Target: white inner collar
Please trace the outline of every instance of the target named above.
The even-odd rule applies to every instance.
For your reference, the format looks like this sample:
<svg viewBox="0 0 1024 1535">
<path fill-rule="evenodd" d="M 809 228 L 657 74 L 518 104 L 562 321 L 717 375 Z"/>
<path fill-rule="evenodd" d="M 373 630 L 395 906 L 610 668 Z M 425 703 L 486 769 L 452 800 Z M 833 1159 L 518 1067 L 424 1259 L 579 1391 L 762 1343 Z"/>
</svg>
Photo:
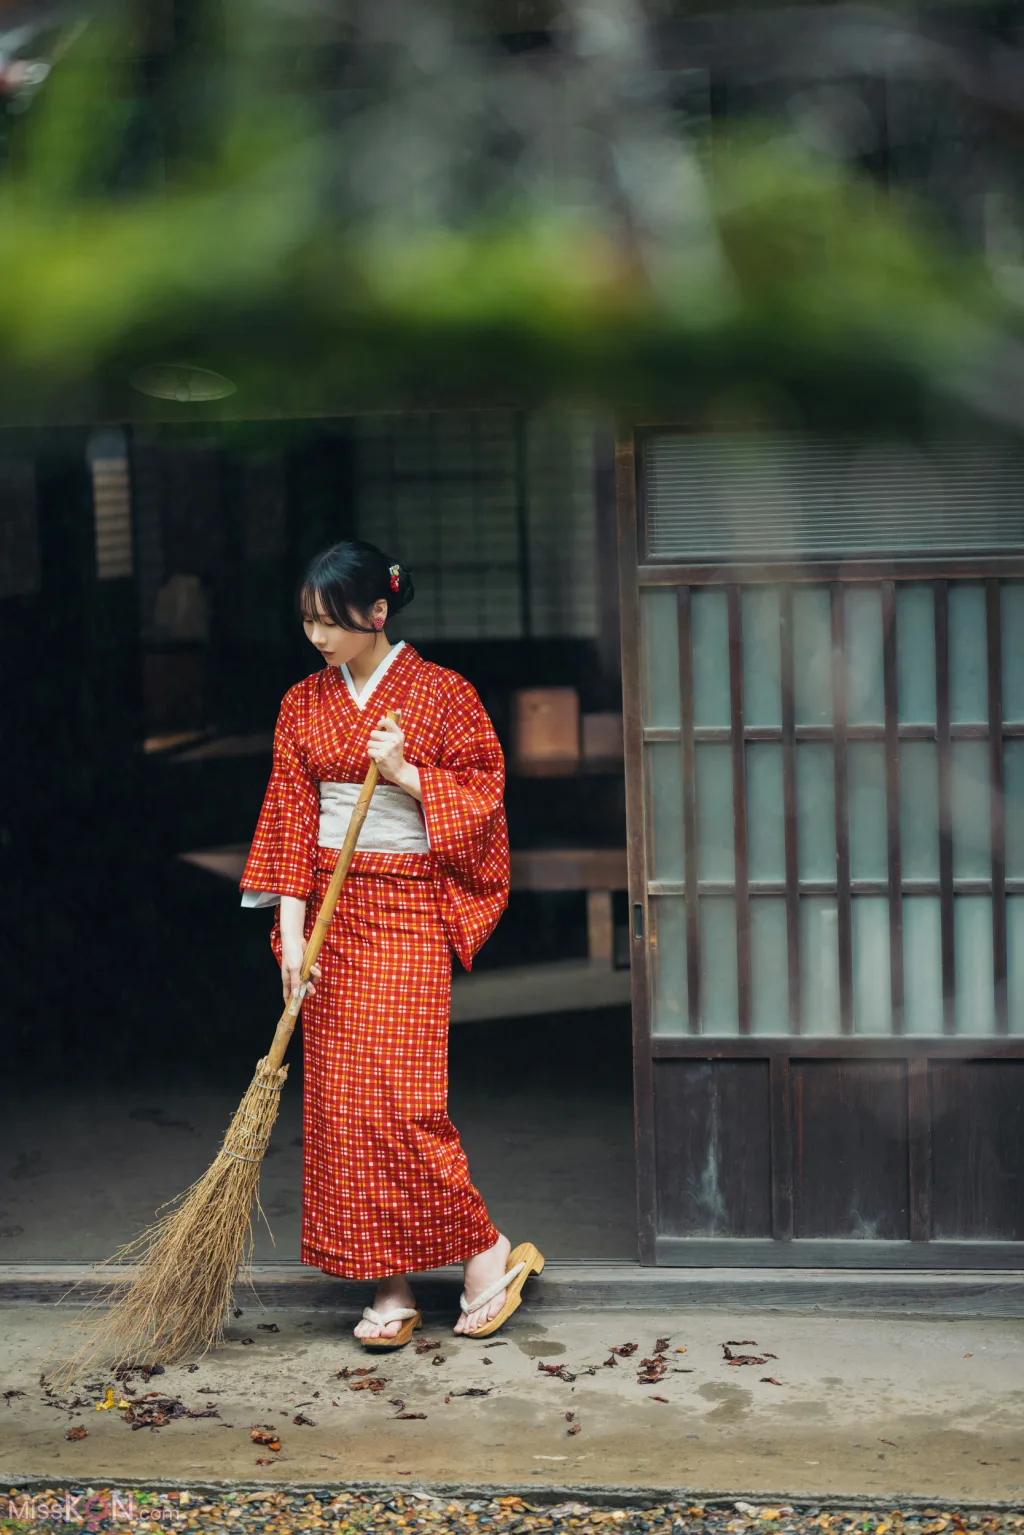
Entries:
<svg viewBox="0 0 1024 1535">
<path fill-rule="evenodd" d="M 387 671 L 405 645 L 405 641 L 401 640 L 391 647 L 365 684 L 362 693 L 357 692 L 347 663 L 341 663 L 339 669 L 351 696 L 358 709 L 362 710 Z"/>
</svg>

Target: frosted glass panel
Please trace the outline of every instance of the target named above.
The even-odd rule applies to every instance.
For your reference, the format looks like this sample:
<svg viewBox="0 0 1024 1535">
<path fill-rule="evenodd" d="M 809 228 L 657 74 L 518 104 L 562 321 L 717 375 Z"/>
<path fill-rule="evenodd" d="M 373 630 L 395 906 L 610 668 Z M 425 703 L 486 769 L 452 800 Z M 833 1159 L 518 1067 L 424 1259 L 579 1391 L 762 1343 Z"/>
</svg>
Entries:
<svg viewBox="0 0 1024 1535">
<path fill-rule="evenodd" d="M 983 722 L 987 720 L 987 655 L 985 590 L 982 584 L 951 584 L 948 595 L 949 612 L 950 717 L 953 722 Z"/>
<path fill-rule="evenodd" d="M 795 587 L 793 591 L 793 637 L 795 716 L 797 724 L 830 724 L 832 720 L 832 654 L 830 594 L 828 588 L 814 587 Z"/>
<path fill-rule="evenodd" d="M 890 971 L 889 904 L 885 897 L 853 896 L 851 903 L 854 1031 L 858 1034 L 889 1035 L 892 1031 Z"/>
<path fill-rule="evenodd" d="M 938 841 L 938 756 L 936 742 L 902 742 L 900 747 L 901 857 L 903 879 L 937 879 L 939 870 Z"/>
<path fill-rule="evenodd" d="M 1008 1011 L 1009 1033 L 1019 1035 L 1024 1034 L 1024 896 L 1008 896 L 1006 904 L 1008 992 Z"/>
<path fill-rule="evenodd" d="M 856 724 L 884 724 L 884 708 L 881 592 L 879 588 L 852 586 L 845 591 L 845 634 L 847 713 L 848 722 Z"/>
<path fill-rule="evenodd" d="M 839 978 L 838 965 L 838 913 L 836 900 L 832 898 L 803 897 L 800 903 L 801 977 L 803 1033 L 810 1035 L 832 1035 L 840 1032 Z"/>
<path fill-rule="evenodd" d="M 733 792 L 731 747 L 723 744 L 697 744 L 695 751 L 698 843 L 698 876 L 701 880 L 732 881 L 735 877 Z"/>
<path fill-rule="evenodd" d="M 650 949 L 652 980 L 653 1033 L 671 1034 L 686 1033 L 688 1027 L 687 975 L 685 916 L 685 902 L 681 896 L 660 896 L 649 899 Z"/>
<path fill-rule="evenodd" d="M 1001 656 L 1003 687 L 1003 717 L 1008 722 L 1024 722 L 1024 582 L 1008 581 L 1001 584 Z"/>
<path fill-rule="evenodd" d="M 953 872 L 955 878 L 990 878 L 991 871 L 989 806 L 990 802 L 988 748 L 987 741 L 953 741 L 950 748 L 950 756 L 953 845 Z"/>
<path fill-rule="evenodd" d="M 897 627 L 898 718 L 900 723 L 936 723 L 936 688 L 934 614 L 933 592 L 930 585 L 896 584 Z"/>
<path fill-rule="evenodd" d="M 848 746 L 848 799 L 851 878 L 883 880 L 887 878 L 887 812 L 884 743 L 852 742 Z"/>
<path fill-rule="evenodd" d="M 699 726 L 728 726 L 731 721 L 730 704 L 727 596 L 723 589 L 700 588 L 693 591 L 691 601 L 691 624 L 693 669 L 694 725 Z"/>
<path fill-rule="evenodd" d="M 783 880 L 785 876 L 782 751 L 781 743 L 749 743 L 746 750 L 748 839 L 749 877 L 753 880 Z"/>
<path fill-rule="evenodd" d="M 992 901 L 990 896 L 957 896 L 954 901 L 954 939 L 956 982 L 956 1034 L 992 1034 L 995 1029 L 993 975 Z"/>
<path fill-rule="evenodd" d="M 680 746 L 675 742 L 653 742 L 646 745 L 648 832 L 648 864 L 653 880 L 683 880 L 685 871 L 683 825 L 682 762 Z"/>
<path fill-rule="evenodd" d="M 781 727 L 780 643 L 779 594 L 777 588 L 755 587 L 742 590 L 742 618 L 744 709 L 745 724 L 753 726 Z"/>
<path fill-rule="evenodd" d="M 663 727 L 680 727 L 680 705 L 677 599 L 673 588 L 641 589 L 640 598 L 642 669 L 642 701 L 644 726 Z"/>
<path fill-rule="evenodd" d="M 1004 792 L 1006 873 L 1008 877 L 1024 878 L 1024 740 L 1013 740 L 1004 742 Z"/>
<path fill-rule="evenodd" d="M 798 841 L 798 867 L 800 880 L 836 880 L 836 854 L 834 788 L 834 759 L 831 744 L 801 743 L 796 748 Z"/>
<path fill-rule="evenodd" d="M 907 1034 L 942 1035 L 943 1029 L 941 954 L 941 919 L 939 898 L 931 896 L 904 897 L 903 906 L 904 989 L 904 1027 Z"/>
<path fill-rule="evenodd" d="M 699 904 L 699 920 L 701 943 L 701 997 L 702 1033 L 734 1035 L 738 1032 L 737 966 L 735 903 L 732 897 L 702 897 Z"/>
<path fill-rule="evenodd" d="M 751 1029 L 754 1034 L 789 1034 L 787 921 L 785 900 L 778 897 L 751 897 L 749 905 L 751 961 Z"/>
</svg>

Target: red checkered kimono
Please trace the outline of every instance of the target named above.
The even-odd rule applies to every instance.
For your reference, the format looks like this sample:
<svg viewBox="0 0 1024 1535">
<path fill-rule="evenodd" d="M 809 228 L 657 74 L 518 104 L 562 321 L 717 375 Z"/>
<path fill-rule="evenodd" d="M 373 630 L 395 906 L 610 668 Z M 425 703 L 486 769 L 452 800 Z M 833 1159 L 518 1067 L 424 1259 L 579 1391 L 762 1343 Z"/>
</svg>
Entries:
<svg viewBox="0 0 1024 1535">
<path fill-rule="evenodd" d="M 240 887 L 305 899 L 307 938 L 339 854 L 318 844 L 320 781 L 362 783 L 370 766 L 367 737 L 388 708 L 400 708 L 406 760 L 419 768 L 429 853 L 355 851 L 320 957 L 322 980 L 303 1004 L 304 1086 L 301 1261 L 337 1275 L 367 1279 L 461 1262 L 493 1245 L 499 1236 L 472 1181 L 456 1129 L 447 1116 L 447 1054 L 452 948 L 467 969 L 508 903 L 509 851 L 503 802 L 504 762 L 496 734 L 474 688 L 462 676 L 421 659 L 406 643 L 373 688 L 356 702 L 340 669 L 329 665 L 292 687 L 283 699 L 275 733 L 273 769 Z M 276 956 L 282 958 L 278 906 L 270 939 Z"/>
</svg>

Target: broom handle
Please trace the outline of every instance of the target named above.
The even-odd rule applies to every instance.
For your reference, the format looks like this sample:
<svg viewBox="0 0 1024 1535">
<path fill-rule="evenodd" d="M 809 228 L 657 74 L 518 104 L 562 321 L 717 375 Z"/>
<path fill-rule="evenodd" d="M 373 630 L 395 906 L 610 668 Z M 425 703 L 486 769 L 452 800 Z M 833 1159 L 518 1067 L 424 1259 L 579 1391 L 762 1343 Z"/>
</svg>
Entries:
<svg viewBox="0 0 1024 1535">
<path fill-rule="evenodd" d="M 312 932 L 304 950 L 298 990 L 290 999 L 279 1020 L 268 1056 L 268 1066 L 277 1070 L 281 1065 L 296 1022 L 311 975 L 332 918 L 369 806 L 371 798 L 380 776 L 378 765 L 372 762 L 353 810 L 340 852 Z M 399 720 L 399 711 L 387 710 L 387 719 Z"/>
</svg>

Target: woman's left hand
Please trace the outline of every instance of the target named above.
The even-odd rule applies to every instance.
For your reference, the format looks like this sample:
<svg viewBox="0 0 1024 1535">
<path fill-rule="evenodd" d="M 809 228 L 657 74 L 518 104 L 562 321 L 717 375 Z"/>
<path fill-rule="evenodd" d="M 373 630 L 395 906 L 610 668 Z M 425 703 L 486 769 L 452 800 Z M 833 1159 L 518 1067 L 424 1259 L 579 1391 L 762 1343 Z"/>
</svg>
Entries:
<svg viewBox="0 0 1024 1535">
<path fill-rule="evenodd" d="M 405 738 L 399 721 L 389 720 L 385 714 L 370 733 L 368 748 L 370 757 L 378 766 L 381 776 L 386 780 L 402 788 L 416 799 L 422 802 L 422 791 L 419 769 L 405 760 L 404 753 Z"/>
<path fill-rule="evenodd" d="M 382 777 L 393 783 L 400 783 L 406 766 L 404 752 L 405 737 L 400 724 L 384 715 L 370 734 L 368 748 L 370 758 L 377 763 Z"/>
</svg>

